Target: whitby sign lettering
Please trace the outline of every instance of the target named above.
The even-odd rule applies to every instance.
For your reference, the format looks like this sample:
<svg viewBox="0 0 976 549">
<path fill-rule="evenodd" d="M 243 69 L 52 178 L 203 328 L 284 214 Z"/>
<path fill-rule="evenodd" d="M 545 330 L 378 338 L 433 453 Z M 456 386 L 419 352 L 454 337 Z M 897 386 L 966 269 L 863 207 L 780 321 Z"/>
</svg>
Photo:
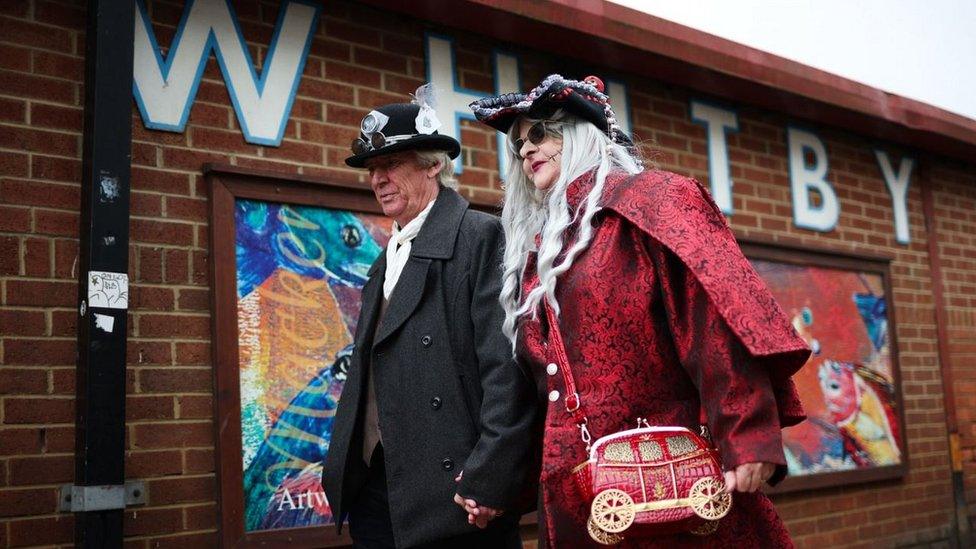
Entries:
<svg viewBox="0 0 976 549">
<path fill-rule="evenodd" d="M 146 128 L 183 133 L 210 52 L 215 55 L 246 142 L 267 146 L 280 146 L 322 7 L 312 0 L 286 0 L 282 4 L 260 75 L 255 68 L 229 0 L 188 0 L 168 53 L 164 57 L 142 0 L 136 0 L 135 35 L 134 96 Z M 831 232 L 838 222 L 841 206 L 836 192 L 827 178 L 828 157 L 824 143 L 813 131 L 791 126 L 786 131 L 792 211 L 795 226 L 819 232 Z M 452 38 L 429 33 L 425 37 L 427 79 L 439 89 L 438 115 L 443 125 L 439 131 L 461 140 L 460 121 L 475 119 L 467 105 L 485 94 L 459 86 Z M 733 187 L 726 136 L 738 130 L 737 112 L 703 101 L 691 100 L 690 119 L 706 128 L 711 193 L 724 214 L 734 216 L 732 196 Z M 874 150 L 879 170 L 892 200 L 896 241 L 906 245 L 910 240 L 906 199 L 915 160 L 904 156 L 896 167 L 885 151 Z M 491 52 L 496 94 L 522 89 L 518 56 L 501 50 Z M 630 111 L 626 84 L 609 78 L 606 89 L 613 100 L 619 123 L 625 131 L 631 133 Z M 500 174 L 507 172 L 507 155 L 498 153 Z M 497 151 L 505 151 L 504 136 L 497 135 Z M 462 167 L 460 156 L 454 170 L 461 173 Z"/>
</svg>

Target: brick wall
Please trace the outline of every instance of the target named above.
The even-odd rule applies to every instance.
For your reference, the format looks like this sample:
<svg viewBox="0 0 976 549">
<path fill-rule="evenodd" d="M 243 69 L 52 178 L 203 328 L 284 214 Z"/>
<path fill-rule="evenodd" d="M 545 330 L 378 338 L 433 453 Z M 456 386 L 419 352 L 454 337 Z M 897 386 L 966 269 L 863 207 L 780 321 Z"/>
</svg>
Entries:
<svg viewBox="0 0 976 549">
<path fill-rule="evenodd" d="M 245 143 L 216 63 L 210 59 L 184 134 L 146 131 L 136 108 L 133 115 L 127 423 L 127 476 L 149 484 L 149 505 L 125 513 L 128 547 L 202 546 L 217 542 L 209 316 L 207 199 L 201 164 L 219 162 L 326 178 L 354 174 L 342 164 L 362 115 L 375 105 L 402 100 L 424 80 L 423 21 L 387 18 L 374 9 L 337 0 L 324 7 L 282 146 L 272 149 Z M 35 0 L 0 4 L 0 420 L 0 545 L 67 544 L 72 538 L 72 518 L 57 512 L 56 486 L 73 481 L 74 368 L 85 2 Z M 785 136 L 787 117 L 738 107 L 740 132 L 729 136 L 736 213 L 731 221 L 740 237 L 760 236 L 786 243 L 893 255 L 892 272 L 911 470 L 904 482 L 887 482 L 775 497 L 800 547 L 851 545 L 890 546 L 944 540 L 950 523 L 951 499 L 945 423 L 919 180 L 908 192 L 912 245 L 895 244 L 890 199 L 867 140 L 826 128 L 815 129 L 828 146 L 832 180 L 841 201 L 842 215 L 835 231 L 822 235 L 792 227 Z M 974 264 L 976 186 L 971 167 L 927 158 L 927 180 L 936 191 L 938 235 L 944 266 L 952 355 L 966 455 L 970 503 L 976 504 L 976 433 L 972 428 L 976 407 Z M 660 166 L 707 181 L 705 129 L 689 122 L 687 92 L 634 77 L 628 79 L 635 131 Z M 480 198 L 499 199 L 493 133 L 465 121 L 463 192 Z M 438 29 L 455 37 L 461 86 L 491 92 L 490 41 Z M 234 4 L 253 57 L 263 60 L 277 15 L 277 2 L 240 1 Z M 520 50 L 523 83 L 530 84 L 553 70 L 583 76 L 577 62 Z M 184 3 L 146 0 L 160 45 L 170 45 Z"/>
</svg>

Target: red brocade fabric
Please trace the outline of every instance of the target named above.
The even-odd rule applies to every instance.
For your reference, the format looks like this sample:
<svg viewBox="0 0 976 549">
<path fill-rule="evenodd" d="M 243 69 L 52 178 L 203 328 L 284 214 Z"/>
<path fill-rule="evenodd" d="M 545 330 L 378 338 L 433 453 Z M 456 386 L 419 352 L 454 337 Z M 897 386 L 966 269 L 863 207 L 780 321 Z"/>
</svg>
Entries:
<svg viewBox="0 0 976 549">
<path fill-rule="evenodd" d="M 666 172 L 648 171 L 636 177 L 608 176 L 590 245 L 557 281 L 556 297 L 560 306 L 560 329 L 594 439 L 617 431 L 637 427 L 636 417 L 646 418 L 651 425 L 684 426 L 697 431 L 702 406 L 725 471 L 747 462 L 770 462 L 785 467 L 780 428 L 802 422 L 804 414 L 790 376 L 804 364 L 810 352 L 738 247 L 720 211 L 696 181 Z M 585 532 L 590 503 L 581 496 L 570 471 L 587 459 L 578 429 L 565 409 L 561 375 L 547 375 L 546 366 L 555 360 L 546 341 L 545 315 L 541 311 L 536 320 L 523 320 L 519 326 L 519 353 L 536 378 L 541 400 L 547 404 L 541 477 L 544 527 L 549 548 L 600 547 Z M 736 493 L 730 513 L 720 521 L 717 532 L 703 537 L 690 534 L 627 540 L 620 547 L 791 547 L 789 534 L 765 495 Z M 573 212 L 592 187 L 592 173 L 573 181 L 566 193 Z M 537 284 L 534 254 L 530 255 L 523 292 Z M 555 403 L 548 400 L 549 391 L 560 391 Z M 565 237 L 567 245 L 576 239 L 572 228 Z"/>
</svg>

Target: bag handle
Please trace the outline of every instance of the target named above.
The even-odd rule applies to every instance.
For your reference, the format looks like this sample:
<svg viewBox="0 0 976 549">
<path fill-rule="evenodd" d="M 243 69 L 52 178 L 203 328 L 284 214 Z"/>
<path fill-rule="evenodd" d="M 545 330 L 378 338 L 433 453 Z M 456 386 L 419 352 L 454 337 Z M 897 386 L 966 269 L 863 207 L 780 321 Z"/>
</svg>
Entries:
<svg viewBox="0 0 976 549">
<path fill-rule="evenodd" d="M 563 377 L 566 396 L 564 402 L 567 411 L 581 431 L 581 438 L 585 445 L 587 453 L 589 453 L 592 439 L 587 427 L 588 419 L 578 392 L 559 327 L 558 320 L 546 297 L 542 299 L 549 327 L 549 341 L 554 351 L 557 367 Z M 700 434 L 707 439 L 711 439 L 707 427 L 707 418 L 704 407 L 699 407 Z"/>
<path fill-rule="evenodd" d="M 585 445 L 587 453 L 589 453 L 592 439 L 587 427 L 588 421 L 570 366 L 556 316 L 548 302 L 548 298 L 542 299 L 549 327 L 549 341 L 554 351 L 557 369 L 561 372 L 564 381 L 565 393 L 564 403 L 567 411 L 581 431 L 581 438 Z"/>
</svg>

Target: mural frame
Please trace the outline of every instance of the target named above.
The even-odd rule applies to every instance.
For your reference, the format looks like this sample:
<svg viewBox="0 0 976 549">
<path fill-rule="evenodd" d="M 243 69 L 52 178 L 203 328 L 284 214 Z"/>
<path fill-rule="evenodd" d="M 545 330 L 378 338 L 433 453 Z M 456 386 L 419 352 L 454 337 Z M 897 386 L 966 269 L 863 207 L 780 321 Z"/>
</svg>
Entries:
<svg viewBox="0 0 976 549">
<path fill-rule="evenodd" d="M 789 476 L 774 488 L 766 490 L 772 494 L 787 493 L 889 480 L 902 479 L 908 474 L 909 458 L 903 394 L 897 340 L 897 326 L 891 279 L 891 256 L 794 246 L 760 239 L 741 239 L 740 247 L 748 259 L 805 267 L 818 267 L 879 276 L 883 287 L 884 296 L 887 303 L 886 311 L 894 398 L 897 408 L 896 418 L 900 423 L 901 434 L 899 448 L 901 455 L 900 463 L 847 470 L 815 473 L 799 476 Z"/>
<path fill-rule="evenodd" d="M 382 215 L 368 184 L 354 179 L 336 180 L 242 168 L 226 165 L 208 165 L 203 169 L 210 197 L 210 257 L 212 356 L 214 375 L 215 456 L 218 491 L 219 537 L 221 546 L 248 547 L 264 547 L 286 544 L 295 547 L 331 547 L 352 545 L 347 529 L 337 536 L 333 525 L 245 531 L 244 516 L 241 415 L 236 269 L 225 266 L 236 265 L 235 204 L 238 199 L 256 200 L 304 206 L 311 206 Z"/>
</svg>

